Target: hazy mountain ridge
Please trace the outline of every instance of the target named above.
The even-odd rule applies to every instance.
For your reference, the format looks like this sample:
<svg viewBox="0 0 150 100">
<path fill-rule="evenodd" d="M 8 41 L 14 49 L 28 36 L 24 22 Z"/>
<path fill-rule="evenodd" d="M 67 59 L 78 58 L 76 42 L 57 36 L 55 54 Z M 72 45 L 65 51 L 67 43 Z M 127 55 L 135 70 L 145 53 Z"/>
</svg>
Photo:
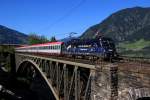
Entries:
<svg viewBox="0 0 150 100">
<path fill-rule="evenodd" d="M 25 35 L 25 34 L 12 29 L 8 28 L 4 26 L 0 25 L 0 44 L 26 44 L 28 41 L 28 35 Z"/>
<path fill-rule="evenodd" d="M 119 48 L 121 46 L 121 51 L 124 51 L 129 52 L 127 51 L 141 52 L 139 51 L 143 52 L 143 50 L 149 51 L 150 43 L 150 8 L 134 7 L 135 8 L 130 8 L 124 9 L 115 13 L 111 15 L 99 24 L 93 26 L 86 30 L 81 37 L 82 39 L 89 38 L 94 38 L 97 36 L 102 35 L 100 36 L 105 36 L 113 38 L 117 44 L 122 44 L 122 47 L 121 45 L 118 45 Z M 138 46 L 143 48 L 135 50 L 137 47 Z M 127 47 L 132 47 L 130 46 L 135 46 L 133 49 Z M 143 47 L 143 45 L 145 46 L 147 47 Z M 146 44 L 148 45 L 145 45 Z"/>
</svg>

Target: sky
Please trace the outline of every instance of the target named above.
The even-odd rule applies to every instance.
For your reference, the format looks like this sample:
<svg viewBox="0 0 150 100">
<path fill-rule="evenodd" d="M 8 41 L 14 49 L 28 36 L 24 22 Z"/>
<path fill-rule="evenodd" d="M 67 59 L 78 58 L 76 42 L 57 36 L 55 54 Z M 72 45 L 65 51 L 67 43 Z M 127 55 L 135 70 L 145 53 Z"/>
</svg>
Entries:
<svg viewBox="0 0 150 100">
<path fill-rule="evenodd" d="M 70 32 L 74 32 L 79 33 L 75 36 L 79 36 L 84 32 L 91 26 L 97 24 L 101 22 L 113 13 L 126 8 L 130 8 L 138 6 L 143 7 L 150 7 L 150 0 L 0 0 L 0 25 L 3 25 L 12 29 L 14 29 L 21 32 L 26 34 L 35 33 L 39 35 L 43 35 L 47 37 L 48 39 L 55 35 L 56 39 L 60 39 L 68 37 Z"/>
</svg>

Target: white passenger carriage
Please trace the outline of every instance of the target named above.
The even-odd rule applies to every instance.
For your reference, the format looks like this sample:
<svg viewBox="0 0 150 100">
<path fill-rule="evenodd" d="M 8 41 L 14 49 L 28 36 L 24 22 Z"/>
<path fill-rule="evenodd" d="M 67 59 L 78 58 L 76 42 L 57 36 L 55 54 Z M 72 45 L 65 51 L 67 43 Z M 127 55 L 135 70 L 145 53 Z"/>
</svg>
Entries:
<svg viewBox="0 0 150 100">
<path fill-rule="evenodd" d="M 32 53 L 47 54 L 51 54 L 49 55 L 54 54 L 61 55 L 62 53 L 62 48 L 63 42 L 47 42 L 49 43 L 38 44 L 26 46 L 16 48 L 15 51 L 18 52 L 23 52 Z"/>
</svg>

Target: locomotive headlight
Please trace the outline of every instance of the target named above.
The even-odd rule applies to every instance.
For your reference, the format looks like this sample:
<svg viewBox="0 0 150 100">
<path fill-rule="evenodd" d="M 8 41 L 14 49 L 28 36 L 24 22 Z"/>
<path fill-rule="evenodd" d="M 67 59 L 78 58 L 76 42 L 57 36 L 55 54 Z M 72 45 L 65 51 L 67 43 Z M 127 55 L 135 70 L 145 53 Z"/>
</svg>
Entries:
<svg viewBox="0 0 150 100">
<path fill-rule="evenodd" d="M 111 49 L 107 50 L 110 51 L 114 51 Z"/>
</svg>

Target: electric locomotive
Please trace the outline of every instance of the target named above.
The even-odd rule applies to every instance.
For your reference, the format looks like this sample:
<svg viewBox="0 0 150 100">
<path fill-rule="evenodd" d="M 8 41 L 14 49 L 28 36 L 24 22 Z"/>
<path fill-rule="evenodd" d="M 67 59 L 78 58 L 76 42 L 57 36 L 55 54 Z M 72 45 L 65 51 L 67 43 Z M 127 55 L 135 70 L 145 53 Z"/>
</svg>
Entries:
<svg viewBox="0 0 150 100">
<path fill-rule="evenodd" d="M 67 55 L 80 56 L 84 57 L 85 56 L 92 56 L 106 59 L 110 59 L 111 57 L 111 59 L 119 57 L 118 56 L 118 55 L 116 51 L 115 45 L 112 39 L 105 37 L 98 37 L 100 38 L 92 39 L 85 39 L 87 40 L 83 39 L 85 40 L 77 39 L 73 39 L 65 43 L 64 42 L 65 48 L 64 50 Z"/>
</svg>

